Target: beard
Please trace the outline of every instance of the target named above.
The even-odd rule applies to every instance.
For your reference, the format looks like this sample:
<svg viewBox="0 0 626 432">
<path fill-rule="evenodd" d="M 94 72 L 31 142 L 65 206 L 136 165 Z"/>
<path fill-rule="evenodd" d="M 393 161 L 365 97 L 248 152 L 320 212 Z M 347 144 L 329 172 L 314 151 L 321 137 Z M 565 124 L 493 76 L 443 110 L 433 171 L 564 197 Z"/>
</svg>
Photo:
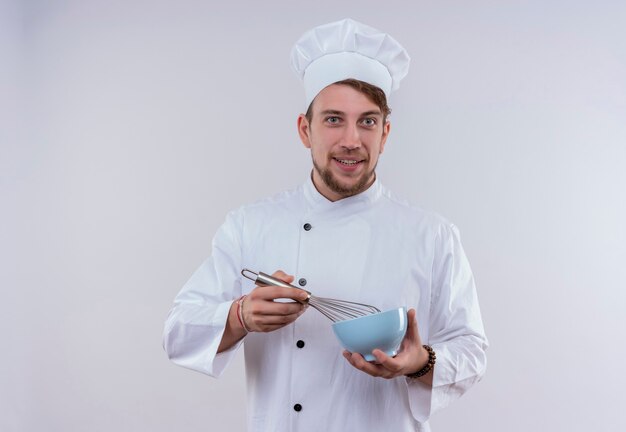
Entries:
<svg viewBox="0 0 626 432">
<path fill-rule="evenodd" d="M 325 185 L 331 190 L 343 198 L 346 198 L 360 193 L 366 190 L 371 184 L 375 178 L 375 170 L 377 162 L 371 170 L 363 172 L 363 174 L 359 177 L 357 182 L 349 186 L 342 184 L 328 168 L 323 168 L 318 164 L 312 155 L 313 167 L 317 171 Z M 362 162 L 366 163 L 367 161 Z"/>
</svg>

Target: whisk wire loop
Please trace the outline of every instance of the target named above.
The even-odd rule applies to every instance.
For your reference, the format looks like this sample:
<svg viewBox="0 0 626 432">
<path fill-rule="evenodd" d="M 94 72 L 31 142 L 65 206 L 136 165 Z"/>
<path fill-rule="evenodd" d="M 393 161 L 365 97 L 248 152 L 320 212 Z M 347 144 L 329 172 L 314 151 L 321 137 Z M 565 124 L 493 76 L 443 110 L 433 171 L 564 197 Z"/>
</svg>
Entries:
<svg viewBox="0 0 626 432">
<path fill-rule="evenodd" d="M 329 298 L 317 297 L 312 295 L 310 292 L 305 290 L 309 295 L 308 299 L 301 303 L 307 303 L 312 307 L 334 322 L 342 321 L 381 312 L 378 308 L 366 304 Z M 269 285 L 302 289 L 277 279 L 262 272 L 257 273 L 247 269 L 243 269 L 240 274 L 260 285 Z"/>
</svg>

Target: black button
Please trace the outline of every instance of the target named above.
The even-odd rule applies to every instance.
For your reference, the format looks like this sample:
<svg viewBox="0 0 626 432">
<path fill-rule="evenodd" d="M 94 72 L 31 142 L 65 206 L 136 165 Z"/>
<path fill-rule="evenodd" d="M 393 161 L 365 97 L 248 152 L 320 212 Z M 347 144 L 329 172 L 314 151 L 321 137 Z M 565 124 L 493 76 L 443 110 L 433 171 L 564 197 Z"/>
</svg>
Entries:
<svg viewBox="0 0 626 432">
<path fill-rule="evenodd" d="M 310 223 L 305 223 L 303 227 L 304 229 L 304 230 L 308 231 L 311 230 L 312 227 Z"/>
<path fill-rule="evenodd" d="M 294 407 L 293 407 L 296 412 L 300 412 L 302 409 L 302 405 L 300 404 L 295 404 Z"/>
<path fill-rule="evenodd" d="M 306 279 L 304 278 L 300 278 L 298 282 L 300 286 L 305 286 L 307 283 Z"/>
<path fill-rule="evenodd" d="M 296 344 L 298 348 L 303 348 L 305 346 L 305 342 L 302 340 L 298 340 Z"/>
</svg>

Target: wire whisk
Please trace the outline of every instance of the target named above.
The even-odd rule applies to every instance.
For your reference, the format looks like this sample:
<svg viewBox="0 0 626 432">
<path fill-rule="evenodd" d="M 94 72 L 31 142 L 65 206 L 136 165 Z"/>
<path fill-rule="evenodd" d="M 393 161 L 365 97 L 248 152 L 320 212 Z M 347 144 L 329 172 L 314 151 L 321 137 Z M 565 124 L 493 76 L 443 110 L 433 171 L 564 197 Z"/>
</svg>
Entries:
<svg viewBox="0 0 626 432">
<path fill-rule="evenodd" d="M 317 297 L 313 295 L 309 291 L 305 290 L 308 294 L 308 298 L 300 303 L 309 305 L 321 313 L 333 322 L 337 322 L 382 312 L 377 308 L 370 305 L 354 302 L 329 298 Z M 300 288 L 282 281 L 262 272 L 257 273 L 248 269 L 244 269 L 240 272 L 243 276 L 259 285 L 272 286 L 278 286 L 288 288 Z"/>
</svg>

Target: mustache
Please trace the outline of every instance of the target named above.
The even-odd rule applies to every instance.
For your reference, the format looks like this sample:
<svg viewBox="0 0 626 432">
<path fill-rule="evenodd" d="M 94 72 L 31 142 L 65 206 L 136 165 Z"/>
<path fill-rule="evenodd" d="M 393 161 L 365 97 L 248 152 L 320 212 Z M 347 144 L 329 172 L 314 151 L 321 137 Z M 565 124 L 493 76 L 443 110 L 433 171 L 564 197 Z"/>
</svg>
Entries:
<svg viewBox="0 0 626 432">
<path fill-rule="evenodd" d="M 369 159 L 367 154 L 365 154 L 357 152 L 341 152 L 343 153 L 339 153 L 331 154 L 330 156 L 331 158 L 340 159 L 353 159 L 361 161 L 366 161 Z"/>
</svg>

